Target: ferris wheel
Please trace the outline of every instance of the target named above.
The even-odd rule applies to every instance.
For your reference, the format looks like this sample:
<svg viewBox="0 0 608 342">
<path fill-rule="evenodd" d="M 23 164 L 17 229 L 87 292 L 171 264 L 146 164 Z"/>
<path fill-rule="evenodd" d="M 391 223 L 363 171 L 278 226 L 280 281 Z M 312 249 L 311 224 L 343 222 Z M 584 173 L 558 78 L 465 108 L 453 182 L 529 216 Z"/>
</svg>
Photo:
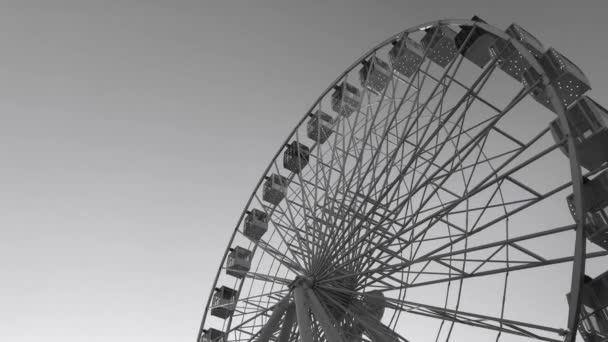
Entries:
<svg viewBox="0 0 608 342">
<path fill-rule="evenodd" d="M 241 215 L 220 264 L 204 313 L 197 341 L 317 342 L 478 341 L 574 341 L 577 335 L 587 342 L 608 341 L 608 163 L 608 111 L 586 94 L 591 87 L 583 71 L 555 48 L 547 48 L 536 38 L 516 23 L 501 31 L 477 17 L 470 20 L 441 20 L 413 27 L 388 38 L 353 63 L 318 98 L 282 144 L 257 183 Z"/>
</svg>

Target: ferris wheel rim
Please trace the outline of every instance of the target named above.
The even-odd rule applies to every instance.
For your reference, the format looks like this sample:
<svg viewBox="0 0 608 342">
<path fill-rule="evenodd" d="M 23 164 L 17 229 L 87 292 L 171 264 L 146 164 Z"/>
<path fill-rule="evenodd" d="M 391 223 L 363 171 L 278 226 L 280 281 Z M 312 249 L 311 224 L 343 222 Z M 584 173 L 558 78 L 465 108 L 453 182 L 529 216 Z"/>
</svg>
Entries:
<svg viewBox="0 0 608 342">
<path fill-rule="evenodd" d="M 310 113 L 317 107 L 324 97 L 363 61 L 374 55 L 376 51 L 390 43 L 408 34 L 430 28 L 446 25 L 469 25 L 479 27 L 495 35 L 508 41 L 516 47 L 530 65 L 538 71 L 542 78 L 544 84 L 549 93 L 552 103 L 568 137 L 567 142 L 570 150 L 569 161 L 577 213 L 581 218 L 583 213 L 582 204 L 582 176 L 576 148 L 574 148 L 574 139 L 569 132 L 564 106 L 557 95 L 554 85 L 549 82 L 547 74 L 538 61 L 521 43 L 510 37 L 503 31 L 489 24 L 465 19 L 441 19 L 414 26 L 394 34 L 371 49 L 357 59 L 328 86 L 316 100 L 287 136 L 262 173 L 243 209 L 239 217 L 220 262 L 220 266 L 214 278 L 210 293 L 208 298 L 197 338 L 201 336 L 209 310 L 213 293 L 218 284 L 219 275 L 223 269 L 222 265 L 226 262 L 230 249 L 248 211 L 258 191 L 272 168 L 277 162 L 284 148 L 297 133 L 298 129 L 302 127 Z M 583 250 L 578 259 L 579 264 L 573 271 L 572 289 L 575 288 L 575 277 L 582 279 L 585 261 L 584 254 L 584 236 L 577 234 L 575 245 L 583 245 Z M 573 324 L 571 319 L 578 320 L 578 305 L 574 305 L 574 311 L 569 312 L 569 325 Z M 577 232 L 581 232 L 583 223 L 581 219 L 577 224 Z M 240 280 L 240 287 L 244 282 Z"/>
</svg>

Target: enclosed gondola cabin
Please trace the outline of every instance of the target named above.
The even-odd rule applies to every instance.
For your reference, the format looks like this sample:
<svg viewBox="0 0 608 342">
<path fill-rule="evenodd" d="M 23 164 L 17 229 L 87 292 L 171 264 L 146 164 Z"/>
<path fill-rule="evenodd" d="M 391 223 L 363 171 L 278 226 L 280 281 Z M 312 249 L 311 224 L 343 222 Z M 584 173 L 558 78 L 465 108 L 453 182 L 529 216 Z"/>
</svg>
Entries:
<svg viewBox="0 0 608 342">
<path fill-rule="evenodd" d="M 530 68 L 530 63 L 512 43 L 506 40 L 500 39 L 496 39 L 490 47 L 490 53 L 492 57 L 498 57 L 498 65 L 501 70 L 515 79 L 521 82 L 523 73 Z M 545 48 L 539 40 L 519 25 L 512 23 L 505 31 L 509 36 L 523 45 L 529 53 L 537 59 L 541 57 L 545 50 Z"/>
<path fill-rule="evenodd" d="M 449 27 L 444 25 L 440 25 L 426 29 L 425 34 L 421 40 L 421 43 L 424 49 L 428 49 L 426 56 L 432 61 L 443 68 L 445 68 L 456 56 L 458 51 L 454 41 L 457 34 L 454 30 Z"/>
<path fill-rule="evenodd" d="M 220 287 L 222 288 L 216 288 L 212 299 L 211 308 L 211 315 L 224 319 L 230 317 L 234 313 L 236 305 L 237 291 L 225 286 Z"/>
<path fill-rule="evenodd" d="M 604 342 L 608 341 L 608 271 L 593 279 L 585 275 L 583 286 L 581 288 L 581 303 L 579 315 L 580 322 L 578 330 L 585 342 Z M 570 303 L 570 294 L 568 294 L 567 298 Z"/>
<path fill-rule="evenodd" d="M 320 110 L 317 110 L 316 113 L 309 115 L 311 116 L 307 124 L 307 137 L 321 144 L 322 144 L 330 137 L 333 132 L 333 120 L 332 116 Z"/>
<path fill-rule="evenodd" d="M 335 87 L 333 92 L 331 96 L 331 100 L 332 108 L 338 114 L 343 116 L 348 117 L 356 111 L 358 111 L 361 104 L 362 98 L 360 90 L 355 86 L 344 81 L 341 85 Z"/>
<path fill-rule="evenodd" d="M 213 328 L 208 328 L 210 329 L 203 330 L 203 334 L 201 336 L 200 342 L 225 342 L 226 340 L 225 335 L 224 337 L 224 332 L 221 331 Z"/>
<path fill-rule="evenodd" d="M 386 87 L 387 87 L 392 77 L 390 65 L 381 59 L 375 56 L 374 56 L 368 61 L 364 61 L 362 66 L 359 71 L 359 76 L 361 85 L 377 95 L 381 95 Z"/>
<path fill-rule="evenodd" d="M 244 222 L 244 235 L 250 239 L 257 242 L 265 234 L 268 229 L 268 215 L 263 211 L 256 209 L 254 209 L 247 213 Z"/>
<path fill-rule="evenodd" d="M 585 233 L 588 239 L 595 244 L 600 247 L 608 251 L 608 217 L 607 213 L 608 211 L 605 207 L 604 210 L 599 210 L 588 214 L 588 222 L 585 226 Z"/>
<path fill-rule="evenodd" d="M 549 48 L 541 57 L 539 61 L 544 70 L 547 74 L 549 81 L 555 88 L 557 95 L 565 107 L 568 107 L 591 89 L 590 84 L 586 76 L 579 67 L 553 48 Z M 531 94 L 534 99 L 552 111 L 557 112 L 551 103 L 545 89 L 542 85 L 537 85 Z M 536 82 L 540 76 L 533 68 L 529 68 L 522 76 L 522 81 L 526 86 L 530 86 Z"/>
<path fill-rule="evenodd" d="M 492 58 L 490 52 L 490 48 L 499 37 L 476 25 L 461 25 L 461 31 L 456 35 L 455 40 L 456 48 L 460 50 L 463 56 L 474 64 L 481 68 L 483 68 Z M 472 21 L 482 23 L 486 23 L 484 20 L 476 16 L 472 17 Z"/>
<path fill-rule="evenodd" d="M 226 269 L 226 274 L 230 275 L 240 279 L 245 277 L 245 274 L 249 271 L 251 266 L 252 252 L 244 248 L 238 246 L 230 250 L 230 252 L 228 255 Z"/>
<path fill-rule="evenodd" d="M 586 76 L 578 66 L 553 48 L 549 48 L 540 58 L 540 62 L 543 68 L 546 72 L 551 82 L 555 85 L 558 95 L 566 107 L 569 106 L 591 88 L 590 83 Z"/>
<path fill-rule="evenodd" d="M 587 96 L 583 96 L 566 110 L 566 116 L 570 129 L 575 141 L 576 149 L 579 163 L 587 170 L 594 170 L 600 167 L 608 161 L 608 111 L 593 100 Z M 556 142 L 565 141 L 566 136 L 560 121 L 557 119 L 552 122 L 550 126 L 553 137 Z M 564 142 L 561 147 L 562 152 L 568 156 L 568 147 Z"/>
<path fill-rule="evenodd" d="M 604 249 L 608 251 L 608 171 L 605 171 L 593 179 L 584 178 L 582 189 L 582 197 L 584 214 L 586 218 L 584 228 L 587 239 Z M 577 223 L 579 220 L 576 212 L 574 195 L 572 194 L 567 197 L 567 203 L 571 213 Z"/>
<path fill-rule="evenodd" d="M 288 170 L 294 173 L 298 173 L 308 164 L 310 156 L 310 148 L 304 144 L 294 141 L 287 146 L 284 152 L 283 159 L 283 166 Z"/>
<path fill-rule="evenodd" d="M 406 37 L 393 43 L 393 46 L 389 52 L 389 58 L 395 72 L 405 77 L 410 78 L 416 71 L 422 63 L 424 54 L 423 49 L 420 44 L 408 37 Z"/>
<path fill-rule="evenodd" d="M 264 183 L 263 190 L 263 200 L 274 205 L 278 205 L 286 196 L 289 183 L 289 179 L 286 177 L 277 174 L 273 174 L 269 177 L 268 177 Z"/>
</svg>

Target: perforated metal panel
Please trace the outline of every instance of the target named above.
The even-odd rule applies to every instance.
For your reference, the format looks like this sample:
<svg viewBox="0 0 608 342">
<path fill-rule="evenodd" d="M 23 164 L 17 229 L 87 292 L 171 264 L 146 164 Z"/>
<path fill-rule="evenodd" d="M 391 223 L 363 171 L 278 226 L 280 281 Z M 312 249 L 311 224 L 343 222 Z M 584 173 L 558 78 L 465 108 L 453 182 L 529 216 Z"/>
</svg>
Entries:
<svg viewBox="0 0 608 342">
<path fill-rule="evenodd" d="M 460 49 L 464 57 L 479 67 L 483 68 L 491 59 L 490 48 L 498 38 L 498 37 L 477 26 L 461 26 L 461 30 L 455 38 L 456 48 Z M 486 22 L 475 16 L 472 20 L 484 23 Z"/>
<path fill-rule="evenodd" d="M 566 115 L 570 128 L 575 139 L 577 153 L 580 165 L 587 169 L 592 170 L 598 168 L 608 161 L 608 111 L 587 96 L 583 96 L 568 108 Z M 562 141 L 565 137 L 564 131 L 559 120 L 554 120 L 550 126 L 552 134 L 556 142 Z M 560 147 L 564 154 L 568 155 L 568 150 L 565 144 Z"/>
<path fill-rule="evenodd" d="M 268 217 L 266 213 L 257 209 L 253 209 L 252 211 L 248 213 L 245 219 L 244 226 L 244 235 L 254 241 L 258 241 L 266 232 L 268 228 Z"/>
<path fill-rule="evenodd" d="M 307 124 L 307 137 L 322 144 L 330 137 L 333 132 L 333 120 L 332 116 L 318 109 L 315 114 L 312 114 Z"/>
<path fill-rule="evenodd" d="M 310 148 L 307 146 L 296 141 L 294 141 L 290 144 L 289 144 L 284 152 L 283 159 L 283 166 L 288 170 L 295 173 L 298 173 L 308 164 L 310 155 Z"/>
<path fill-rule="evenodd" d="M 237 246 L 228 254 L 226 269 L 226 273 L 237 278 L 244 278 L 246 272 L 250 271 L 252 252 L 244 248 Z"/>
<path fill-rule="evenodd" d="M 349 117 L 353 113 L 359 109 L 361 102 L 361 93 L 359 89 L 355 86 L 349 83 L 343 82 L 340 86 L 336 87 L 332 95 L 332 109 L 337 113 L 346 117 Z"/>
<path fill-rule="evenodd" d="M 389 64 L 377 57 L 372 57 L 370 62 L 364 62 L 363 65 L 359 71 L 359 74 L 361 85 L 377 95 L 380 95 L 388 85 L 392 76 Z"/>
<path fill-rule="evenodd" d="M 287 193 L 287 188 L 289 183 L 289 179 L 281 175 L 273 174 L 265 181 L 263 189 L 263 200 L 272 204 L 277 205 L 283 200 Z"/>
<path fill-rule="evenodd" d="M 234 312 L 236 304 L 236 299 L 237 291 L 226 286 L 222 286 L 221 288 L 217 289 L 213 296 L 211 307 L 211 315 L 220 318 L 225 319 L 231 316 Z"/>
<path fill-rule="evenodd" d="M 584 178 L 582 190 L 585 216 L 585 230 L 587 239 L 608 251 L 608 171 L 604 171 L 603 173 L 593 179 Z M 574 195 L 570 194 L 566 199 L 570 211 L 575 221 L 579 221 L 576 213 Z"/>
<path fill-rule="evenodd" d="M 426 49 L 428 49 L 427 56 L 430 60 L 442 67 L 446 67 L 452 59 L 453 60 L 456 56 L 458 51 L 455 44 L 454 40 L 457 34 L 454 30 L 446 26 L 439 26 L 427 29 L 425 34 L 421 41 L 422 46 Z"/>
<path fill-rule="evenodd" d="M 424 53 L 421 45 L 407 37 L 397 42 L 396 42 L 389 52 L 389 58 L 395 72 L 406 77 L 411 77 L 421 64 L 423 60 Z"/>
<path fill-rule="evenodd" d="M 572 62 L 553 48 L 549 48 L 541 57 L 539 61 L 547 73 L 550 80 L 555 86 L 559 96 L 565 106 L 569 106 L 591 88 L 588 79 L 580 69 Z"/>
<path fill-rule="evenodd" d="M 502 39 L 497 39 L 490 47 L 490 54 L 494 57 L 499 55 L 498 64 L 499 68 L 506 73 L 517 80 L 521 82 L 523 73 L 530 67 L 529 63 L 515 47 L 512 43 Z M 511 24 L 506 30 L 507 35 L 520 42 L 534 57 L 539 58 L 543 53 L 545 49 L 538 39 L 520 26 L 516 24 Z"/>
</svg>

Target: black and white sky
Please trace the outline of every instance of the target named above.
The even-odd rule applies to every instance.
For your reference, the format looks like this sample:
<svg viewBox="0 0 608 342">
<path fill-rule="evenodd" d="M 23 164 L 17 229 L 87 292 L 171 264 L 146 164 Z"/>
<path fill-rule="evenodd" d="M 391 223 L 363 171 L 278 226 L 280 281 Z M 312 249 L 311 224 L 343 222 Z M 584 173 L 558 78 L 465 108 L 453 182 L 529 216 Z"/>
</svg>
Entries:
<svg viewBox="0 0 608 342">
<path fill-rule="evenodd" d="M 439 18 L 468 18 L 475 14 L 502 29 L 515 21 L 582 67 L 593 85 L 592 95 L 606 106 L 608 102 L 607 2 L 603 0 L 461 0 L 367 0 L 294 1 L 290 0 L 146 0 L 97 1 L 83 0 L 0 0 L 0 304 L 0 341 L 194 341 L 206 298 L 230 235 L 249 193 L 279 145 L 323 89 L 353 60 L 390 35 L 411 26 Z"/>
</svg>

